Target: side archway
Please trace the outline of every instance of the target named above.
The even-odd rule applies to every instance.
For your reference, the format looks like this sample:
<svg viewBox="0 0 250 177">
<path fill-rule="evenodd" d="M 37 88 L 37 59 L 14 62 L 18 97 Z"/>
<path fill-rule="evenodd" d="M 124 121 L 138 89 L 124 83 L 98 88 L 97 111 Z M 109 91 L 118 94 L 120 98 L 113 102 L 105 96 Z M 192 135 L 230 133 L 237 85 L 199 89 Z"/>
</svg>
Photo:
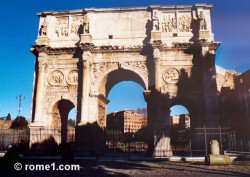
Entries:
<svg viewBox="0 0 250 177">
<path fill-rule="evenodd" d="M 73 98 L 72 100 L 63 98 L 62 98 L 58 100 L 55 100 L 49 109 L 49 114 L 50 120 L 48 121 L 49 127 L 53 133 L 55 140 L 59 143 L 63 142 L 67 142 L 74 141 L 74 138 L 69 139 L 68 137 L 74 137 L 75 134 L 73 130 L 69 136 L 68 132 L 68 116 L 70 111 L 75 107 L 76 107 Z"/>
<path fill-rule="evenodd" d="M 176 105 L 180 105 L 186 108 L 188 112 L 190 118 L 190 122 L 191 128 L 192 128 L 196 127 L 197 119 L 196 109 L 195 105 L 192 100 L 189 99 L 184 97 L 178 97 L 172 100 L 169 108 L 171 108 Z"/>
</svg>

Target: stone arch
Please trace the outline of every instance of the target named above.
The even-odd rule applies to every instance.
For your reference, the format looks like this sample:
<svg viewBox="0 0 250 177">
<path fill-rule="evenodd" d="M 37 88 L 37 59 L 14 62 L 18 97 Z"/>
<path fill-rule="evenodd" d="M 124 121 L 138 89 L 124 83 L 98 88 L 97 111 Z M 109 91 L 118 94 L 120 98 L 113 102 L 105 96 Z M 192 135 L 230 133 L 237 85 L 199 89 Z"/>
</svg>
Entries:
<svg viewBox="0 0 250 177">
<path fill-rule="evenodd" d="M 184 96 L 180 97 L 177 97 L 172 99 L 170 103 L 169 108 L 170 108 L 176 105 L 181 105 L 185 107 L 188 111 L 190 116 L 191 126 L 191 127 L 195 127 L 197 121 L 197 117 L 196 106 L 192 99 L 188 98 Z"/>
<path fill-rule="evenodd" d="M 50 115 L 53 111 L 55 104 L 59 101 L 63 99 L 71 101 L 73 103 L 75 108 L 77 108 L 77 99 L 69 95 L 70 94 L 64 94 L 66 95 L 62 95 L 55 97 L 55 100 L 54 98 L 50 104 L 49 104 L 48 108 L 48 112 Z"/>
<path fill-rule="evenodd" d="M 59 96 L 53 100 L 48 109 L 48 113 L 49 119 L 47 120 L 48 130 L 53 136 L 57 143 L 65 142 L 68 141 L 72 141 L 67 139 L 68 135 L 68 127 L 67 129 L 68 123 L 68 115 L 70 111 L 71 110 L 75 107 L 76 109 L 76 100 L 72 97 L 68 95 L 64 95 L 59 97 Z M 72 136 L 73 135 L 69 136 L 72 137 Z M 73 132 L 72 130 L 71 133 Z"/>
<path fill-rule="evenodd" d="M 98 75 L 98 78 L 92 83 L 94 83 L 91 87 L 90 101 L 92 101 L 91 105 L 96 105 L 91 108 L 89 114 L 89 122 L 92 122 L 97 121 L 100 126 L 102 126 L 103 122 L 105 122 L 106 118 L 106 112 L 107 104 L 110 102 L 107 98 L 110 91 L 112 87 L 120 82 L 129 80 L 134 82 L 142 86 L 145 90 L 148 88 L 148 84 L 146 76 L 147 75 L 142 72 L 144 71 L 139 71 L 139 68 L 133 67 L 135 65 L 127 66 L 126 66 L 122 64 L 114 63 L 111 67 L 107 69 Z"/>
<path fill-rule="evenodd" d="M 116 63 L 118 64 L 111 67 L 105 71 L 101 73 L 101 75 L 95 80 L 91 82 L 93 82 L 93 86 L 91 91 L 94 93 L 98 93 L 99 91 L 99 89 L 103 83 L 103 82 L 108 75 L 114 71 L 123 70 L 127 70 L 125 71 L 131 72 L 135 74 L 143 81 L 138 83 L 146 90 L 148 89 L 148 75 L 146 67 L 146 64 L 144 71 L 141 69 L 132 65 L 125 65 L 121 63 L 120 64 Z"/>
</svg>

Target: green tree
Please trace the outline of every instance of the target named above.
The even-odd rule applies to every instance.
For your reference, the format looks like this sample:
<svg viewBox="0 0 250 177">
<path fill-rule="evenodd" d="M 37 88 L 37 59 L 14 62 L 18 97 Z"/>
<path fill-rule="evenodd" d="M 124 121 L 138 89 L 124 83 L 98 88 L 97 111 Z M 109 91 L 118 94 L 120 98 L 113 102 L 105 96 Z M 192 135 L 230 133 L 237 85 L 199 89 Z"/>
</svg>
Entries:
<svg viewBox="0 0 250 177">
<path fill-rule="evenodd" d="M 68 120 L 68 125 L 74 127 L 75 127 L 75 120 L 71 119 Z"/>
<path fill-rule="evenodd" d="M 136 112 L 141 114 L 142 116 L 147 117 L 147 108 L 137 108 Z"/>
<path fill-rule="evenodd" d="M 21 116 L 17 116 L 16 118 L 12 123 L 10 128 L 13 129 L 27 129 L 28 127 L 28 122 L 25 117 Z"/>
<path fill-rule="evenodd" d="M 11 116 L 9 112 L 6 118 L 6 120 L 11 120 Z"/>
</svg>

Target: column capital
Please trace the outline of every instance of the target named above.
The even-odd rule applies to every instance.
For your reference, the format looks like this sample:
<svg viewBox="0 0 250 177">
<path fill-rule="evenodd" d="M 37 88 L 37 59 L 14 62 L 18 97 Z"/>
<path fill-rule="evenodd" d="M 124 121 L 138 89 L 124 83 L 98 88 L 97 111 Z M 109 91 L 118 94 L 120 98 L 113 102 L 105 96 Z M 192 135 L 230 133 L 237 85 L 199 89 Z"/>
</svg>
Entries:
<svg viewBox="0 0 250 177">
<path fill-rule="evenodd" d="M 161 59 L 158 57 L 154 57 L 154 62 L 158 64 L 158 62 L 159 64 Z"/>
<path fill-rule="evenodd" d="M 83 64 L 82 62 L 83 68 L 89 68 L 89 67 L 91 63 L 89 60 L 83 60 Z"/>
<path fill-rule="evenodd" d="M 42 61 L 38 62 L 39 69 L 46 69 L 47 67 L 47 63 L 45 62 L 40 62 Z"/>
<path fill-rule="evenodd" d="M 145 101 L 148 102 L 151 97 L 151 90 L 144 90 L 143 93 Z"/>
<path fill-rule="evenodd" d="M 160 58 L 160 53 L 161 53 L 159 49 L 160 48 L 154 48 L 154 53 L 153 51 L 154 59 L 158 58 L 159 60 Z"/>
<path fill-rule="evenodd" d="M 91 56 L 91 52 L 89 50 L 85 50 L 84 52 L 83 50 L 82 57 L 85 58 L 87 57 L 88 58 L 92 57 Z"/>
</svg>

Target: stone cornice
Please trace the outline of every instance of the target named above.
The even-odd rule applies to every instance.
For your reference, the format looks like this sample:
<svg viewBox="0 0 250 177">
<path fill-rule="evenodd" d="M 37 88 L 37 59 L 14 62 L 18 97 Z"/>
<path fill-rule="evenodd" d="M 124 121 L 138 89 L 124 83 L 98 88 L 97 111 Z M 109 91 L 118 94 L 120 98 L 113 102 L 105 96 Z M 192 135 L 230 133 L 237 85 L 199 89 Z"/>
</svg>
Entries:
<svg viewBox="0 0 250 177">
<path fill-rule="evenodd" d="M 165 44 L 164 43 L 161 47 L 160 45 L 160 50 L 174 50 L 178 49 L 181 50 L 185 50 L 191 47 L 193 44 L 192 42 L 189 42 L 185 43 L 172 43 L 172 46 L 168 46 Z"/>
<path fill-rule="evenodd" d="M 176 50 L 180 49 L 178 50 L 185 50 L 193 46 L 193 42 L 188 42 L 174 43 L 170 44 L 172 45 L 168 45 L 164 43 L 163 43 L 160 41 L 155 41 L 151 44 L 153 48 L 159 48 L 160 51 L 174 50 L 178 49 Z"/>
<path fill-rule="evenodd" d="M 210 49 L 208 50 L 213 50 L 215 51 L 219 47 L 221 43 L 219 42 L 206 42 L 200 41 L 193 43 L 195 42 L 179 42 L 173 43 L 170 45 L 165 44 L 160 41 L 155 41 L 151 44 L 153 48 L 157 48 L 161 51 L 178 50 L 186 50 L 186 52 L 191 54 L 192 53 L 200 52 L 201 51 L 201 47 L 207 47 Z"/>
<path fill-rule="evenodd" d="M 99 52 L 107 53 L 114 52 L 141 52 L 143 48 L 143 46 L 142 45 L 130 46 L 126 46 L 112 45 L 108 45 L 96 46 L 90 43 L 83 43 L 81 47 L 83 51 L 90 51 L 94 53 Z"/>
<path fill-rule="evenodd" d="M 216 49 L 220 46 L 221 42 L 200 42 L 198 43 L 202 46 L 200 47 L 209 47 L 210 50 L 218 50 Z"/>
<path fill-rule="evenodd" d="M 212 8 L 212 5 L 210 4 L 195 4 L 193 5 L 167 5 L 169 6 L 155 5 L 146 6 L 136 7 L 130 7 L 112 8 L 87 8 L 75 10 L 65 11 L 50 11 L 38 12 L 37 14 L 38 16 L 55 15 L 67 15 L 83 13 L 100 12 L 112 12 L 131 11 L 144 11 L 149 9 L 154 10 L 154 9 L 161 10 L 170 9 L 177 10 L 181 10 L 190 9 L 194 7 L 205 8 Z"/>
<path fill-rule="evenodd" d="M 31 47 L 31 52 L 35 54 L 36 56 L 39 53 L 44 52 L 51 55 L 67 54 L 72 54 L 76 53 L 77 49 L 77 47 L 70 47 L 54 48 L 46 46 L 40 46 L 34 45 L 32 49 Z"/>
<path fill-rule="evenodd" d="M 172 43 L 172 45 L 170 45 L 164 44 L 159 41 L 157 41 L 151 44 L 153 48 L 157 48 L 161 51 L 174 50 L 189 50 L 191 54 L 192 53 L 195 52 L 200 51 L 201 47 L 208 47 L 210 51 L 211 50 L 217 50 L 221 43 L 219 42 L 196 42 L 198 43 L 189 42 L 183 43 L 185 42 L 177 43 Z M 81 49 L 84 51 L 89 51 L 93 53 L 101 53 L 122 52 L 140 52 L 144 49 L 142 45 L 132 46 L 104 45 L 100 46 L 95 46 L 94 44 L 90 43 L 85 43 L 81 45 Z M 50 55 L 71 54 L 72 54 L 76 53 L 78 48 L 76 47 L 72 47 L 54 48 L 46 46 L 40 46 L 34 45 L 32 49 L 31 47 L 31 52 L 35 54 L 36 55 L 39 53 L 44 52 Z"/>
<path fill-rule="evenodd" d="M 142 45 L 134 46 L 120 46 L 116 45 L 114 46 L 110 45 L 96 46 L 91 43 L 85 43 L 81 45 L 81 50 L 85 51 L 89 51 L 93 53 L 102 53 L 121 52 L 141 52 L 143 48 L 143 46 Z M 54 48 L 46 46 L 42 46 L 34 45 L 33 48 L 30 49 L 32 53 L 34 53 L 37 57 L 38 53 L 44 52 L 47 54 L 51 55 L 70 54 L 75 54 L 79 48 L 77 47 L 70 47 Z"/>
</svg>

